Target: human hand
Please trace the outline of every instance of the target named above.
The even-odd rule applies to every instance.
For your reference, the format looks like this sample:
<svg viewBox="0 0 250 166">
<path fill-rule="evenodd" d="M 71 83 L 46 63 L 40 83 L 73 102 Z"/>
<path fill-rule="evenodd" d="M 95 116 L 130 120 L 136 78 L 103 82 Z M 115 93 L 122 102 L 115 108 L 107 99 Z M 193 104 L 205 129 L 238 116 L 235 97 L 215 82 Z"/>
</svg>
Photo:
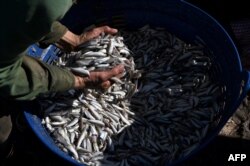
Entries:
<svg viewBox="0 0 250 166">
<path fill-rule="evenodd" d="M 97 88 L 106 89 L 110 87 L 111 83 L 110 79 L 113 77 L 119 77 L 124 71 L 124 66 L 122 65 L 118 65 L 113 68 L 113 69 L 105 71 L 94 71 L 90 72 L 90 75 L 86 77 L 79 76 L 75 75 L 75 83 L 74 88 L 78 89 L 89 88 Z"/>
<path fill-rule="evenodd" d="M 112 35 L 117 33 L 119 31 L 116 29 L 112 28 L 108 26 L 100 26 L 102 27 L 97 27 L 83 33 L 79 36 L 79 39 L 78 46 L 81 44 L 91 40 L 92 39 L 93 39 L 97 37 L 102 33 L 110 34 Z"/>
<path fill-rule="evenodd" d="M 67 51 L 69 52 L 77 49 L 79 45 L 99 36 L 102 33 L 110 34 L 114 34 L 118 32 L 118 30 L 110 27 L 108 26 L 100 26 L 102 27 L 97 27 L 90 30 L 82 33 L 81 35 L 77 35 L 68 30 L 57 44 L 57 46 L 65 51 Z"/>
</svg>

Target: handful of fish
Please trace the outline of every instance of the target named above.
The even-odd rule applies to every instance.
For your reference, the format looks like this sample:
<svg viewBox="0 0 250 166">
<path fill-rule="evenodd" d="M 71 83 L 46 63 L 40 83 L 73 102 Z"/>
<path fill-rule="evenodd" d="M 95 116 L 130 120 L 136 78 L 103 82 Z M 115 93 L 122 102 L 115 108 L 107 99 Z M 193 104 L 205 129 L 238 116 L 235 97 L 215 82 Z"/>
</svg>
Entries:
<svg viewBox="0 0 250 166">
<path fill-rule="evenodd" d="M 215 125 L 218 118 L 220 109 L 223 105 L 223 87 L 212 76 L 214 65 L 210 57 L 211 53 L 198 38 L 196 43 L 189 44 L 172 35 L 162 28 L 152 28 L 147 25 L 135 31 L 122 31 L 114 36 L 104 34 L 82 45 L 80 51 L 61 55 L 53 64 L 66 68 L 79 75 L 86 76 L 93 70 L 104 70 L 109 69 L 119 64 L 124 64 L 126 70 L 121 78 L 111 78 L 114 83 L 106 92 L 99 89 L 70 90 L 62 93 L 44 94 L 39 100 L 44 112 L 43 124 L 59 147 L 73 158 L 82 163 L 95 166 L 118 165 L 124 166 L 135 165 L 163 165 L 180 159 L 192 153 Z"/>
</svg>

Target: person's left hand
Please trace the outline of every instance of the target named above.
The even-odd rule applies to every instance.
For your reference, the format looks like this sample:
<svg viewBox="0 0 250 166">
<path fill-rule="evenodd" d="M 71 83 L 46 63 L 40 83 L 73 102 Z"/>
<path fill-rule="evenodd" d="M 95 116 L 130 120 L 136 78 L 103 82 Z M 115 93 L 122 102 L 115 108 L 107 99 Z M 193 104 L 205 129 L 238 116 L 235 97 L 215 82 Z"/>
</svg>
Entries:
<svg viewBox="0 0 250 166">
<path fill-rule="evenodd" d="M 70 51 L 76 50 L 79 45 L 99 36 L 102 33 L 110 34 L 114 34 L 118 32 L 118 30 L 110 27 L 108 26 L 100 26 L 102 27 L 97 27 L 90 30 L 82 33 L 81 35 L 77 35 L 68 30 L 65 34 L 57 44 L 60 48 L 64 50 L 69 52 Z"/>
</svg>

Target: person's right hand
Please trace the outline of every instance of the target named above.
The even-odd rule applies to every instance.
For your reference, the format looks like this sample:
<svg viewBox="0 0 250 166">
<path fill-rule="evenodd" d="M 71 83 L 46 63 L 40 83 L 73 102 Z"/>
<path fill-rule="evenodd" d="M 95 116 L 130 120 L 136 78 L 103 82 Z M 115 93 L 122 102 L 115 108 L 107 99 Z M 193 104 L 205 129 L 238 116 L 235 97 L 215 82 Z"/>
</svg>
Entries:
<svg viewBox="0 0 250 166">
<path fill-rule="evenodd" d="M 105 71 L 94 71 L 90 72 L 90 75 L 86 77 L 79 76 L 75 75 L 75 83 L 74 88 L 78 89 L 89 88 L 97 88 L 106 89 L 111 86 L 111 82 L 109 79 L 113 77 L 119 77 L 124 71 L 124 66 L 122 65 L 117 65 L 119 66 L 115 66 L 113 69 Z"/>
</svg>

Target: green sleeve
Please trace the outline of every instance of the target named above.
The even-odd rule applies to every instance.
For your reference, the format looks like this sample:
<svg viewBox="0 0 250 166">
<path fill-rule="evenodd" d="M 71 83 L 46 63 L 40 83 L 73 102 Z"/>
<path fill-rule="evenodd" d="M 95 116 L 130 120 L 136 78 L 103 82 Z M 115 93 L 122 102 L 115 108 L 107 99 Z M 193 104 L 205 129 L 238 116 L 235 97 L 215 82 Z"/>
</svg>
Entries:
<svg viewBox="0 0 250 166">
<path fill-rule="evenodd" d="M 49 65 L 40 61 L 40 60 L 28 56 L 24 56 L 17 61 L 13 64 L 1 69 L 0 74 L 0 79 L 1 90 L 0 97 L 8 97 L 9 99 L 22 100 L 34 99 L 38 94 L 42 92 L 55 91 L 61 91 L 72 88 L 74 83 L 74 78 L 71 72 L 65 69 L 59 68 L 55 66 Z"/>
<path fill-rule="evenodd" d="M 58 42 L 66 32 L 68 29 L 67 27 L 62 24 L 58 21 L 56 21 L 52 23 L 51 29 L 49 33 L 42 38 L 39 42 L 40 43 L 38 43 L 41 48 L 45 48 L 49 46 L 51 44 Z"/>
<path fill-rule="evenodd" d="M 50 32 L 52 23 L 57 20 L 60 20 L 72 5 L 72 0 L 23 0 L 19 1 L 9 0 L 2 0 L 0 7 L 0 16 L 2 24 L 0 27 L 1 38 L 0 39 L 0 96 L 20 100 L 27 100 L 34 99 L 35 96 L 40 93 L 50 91 L 60 91 L 72 88 L 74 81 L 73 74 L 63 69 L 54 66 L 50 66 L 31 58 L 26 57 L 24 52 L 30 45 L 40 40 L 42 37 Z"/>
</svg>

